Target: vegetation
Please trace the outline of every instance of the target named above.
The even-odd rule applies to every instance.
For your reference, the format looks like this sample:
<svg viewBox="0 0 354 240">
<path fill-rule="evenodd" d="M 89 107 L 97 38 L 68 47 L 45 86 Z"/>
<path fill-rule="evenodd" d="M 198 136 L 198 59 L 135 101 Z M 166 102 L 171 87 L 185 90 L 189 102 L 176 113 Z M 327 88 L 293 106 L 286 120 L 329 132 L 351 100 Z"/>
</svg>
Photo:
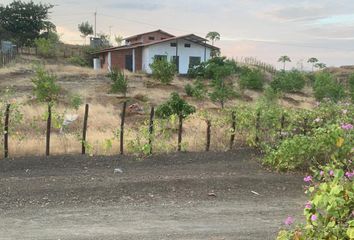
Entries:
<svg viewBox="0 0 354 240">
<path fill-rule="evenodd" d="M 309 58 L 307 62 L 312 64 L 312 73 L 314 70 L 315 64 L 320 60 L 316 59 L 318 58 L 313 57 Z"/>
<path fill-rule="evenodd" d="M 285 55 L 286 56 L 281 56 L 278 60 L 278 62 L 282 62 L 283 64 L 283 69 L 285 72 L 286 66 L 286 62 L 291 62 L 291 61 L 290 57 L 289 57 Z"/>
<path fill-rule="evenodd" d="M 93 33 L 93 28 L 91 24 L 90 25 L 88 21 L 84 22 L 82 22 L 82 23 L 78 25 L 78 28 L 80 32 L 82 37 L 83 37 L 85 41 L 85 46 L 86 44 L 86 40 L 87 36 L 92 35 Z"/>
<path fill-rule="evenodd" d="M 211 85 L 213 89 L 211 93 L 209 93 L 209 95 L 210 99 L 214 102 L 218 102 L 223 110 L 225 103 L 226 102 L 230 99 L 236 97 L 237 95 L 231 82 L 221 78 L 215 78 L 214 80 L 213 78 Z"/>
<path fill-rule="evenodd" d="M 221 37 L 219 33 L 214 31 L 210 32 L 206 35 L 206 38 L 211 40 L 212 41 L 212 45 L 214 45 L 216 41 L 220 40 L 220 36 Z"/>
<path fill-rule="evenodd" d="M 240 88 L 243 89 L 261 90 L 263 89 L 264 81 L 264 77 L 261 71 L 257 69 L 253 69 L 249 68 L 245 67 L 247 68 L 244 68 L 240 77 Z"/>
<path fill-rule="evenodd" d="M 339 84 L 334 80 L 332 75 L 329 73 L 325 72 L 321 72 L 316 74 L 314 86 L 313 85 L 314 95 L 318 101 L 322 100 L 325 98 L 327 98 L 331 100 L 336 102 L 344 98 L 345 97 L 345 93 L 343 85 Z"/>
<path fill-rule="evenodd" d="M 270 84 L 273 89 L 276 90 L 284 92 L 296 92 L 300 91 L 304 88 L 306 81 L 305 82 L 305 77 L 303 73 L 297 70 L 293 70 L 288 72 L 284 71 L 281 71 L 276 74 L 274 79 Z"/>
<path fill-rule="evenodd" d="M 197 79 L 193 84 L 194 85 L 188 84 L 185 87 L 185 91 L 188 96 L 193 97 L 199 100 L 203 99 L 205 96 L 207 92 L 207 91 L 206 87 L 201 79 Z"/>
<path fill-rule="evenodd" d="M 113 93 L 122 93 L 126 98 L 126 94 L 128 89 L 128 78 L 129 77 L 125 76 L 124 72 L 117 70 L 112 70 L 109 74 L 110 79 L 112 80 L 111 91 Z"/>
<path fill-rule="evenodd" d="M 196 108 L 194 106 L 190 105 L 184 100 L 180 97 L 178 93 L 174 92 L 171 95 L 169 100 L 163 104 L 158 107 L 156 111 L 156 115 L 161 118 L 168 118 L 173 115 L 181 116 L 184 118 L 196 112 Z"/>
<path fill-rule="evenodd" d="M 52 57 L 56 57 L 58 53 L 59 37 L 56 33 L 52 32 L 50 32 L 46 38 L 43 37 L 35 39 L 35 41 L 34 42 L 37 49 L 37 54 L 43 57 L 48 57 L 46 58 Z"/>
<path fill-rule="evenodd" d="M 49 10 L 54 6 L 49 4 L 36 3 L 32 1 L 28 2 L 24 2 L 19 0 L 17 0 L 5 6 L 0 5 L 0 27 L 5 34 L 9 37 L 9 39 L 16 43 L 19 47 L 24 46 L 32 46 L 35 40 L 41 37 L 46 38 L 47 34 L 51 32 L 55 31 L 55 25 L 49 21 Z"/>
<path fill-rule="evenodd" d="M 46 71 L 43 67 L 37 65 L 36 70 L 36 75 L 32 80 L 32 82 L 34 86 L 33 90 L 36 97 L 39 102 L 41 102 L 49 104 L 53 104 L 58 98 L 60 91 L 60 87 L 56 84 L 57 76 L 53 74 Z"/>
<path fill-rule="evenodd" d="M 120 46 L 122 45 L 124 38 L 122 36 L 118 35 L 119 36 L 116 35 L 114 39 L 117 45 Z"/>
<path fill-rule="evenodd" d="M 152 70 L 152 77 L 157 80 L 164 84 L 169 84 L 173 79 L 176 73 L 176 65 L 173 63 L 169 62 L 165 59 L 155 59 L 153 63 L 149 65 Z"/>
<path fill-rule="evenodd" d="M 201 77 L 209 79 L 214 79 L 218 77 L 220 78 L 224 78 L 232 75 L 236 73 L 240 70 L 235 61 L 233 60 L 228 59 L 225 57 L 215 57 L 211 59 L 210 59 L 206 62 L 202 62 L 202 63 L 189 69 L 188 74 L 189 78 L 194 78 Z"/>
<path fill-rule="evenodd" d="M 349 78 L 349 94 L 352 101 L 354 104 L 354 74 L 352 74 Z"/>
<path fill-rule="evenodd" d="M 85 67 L 89 66 L 87 59 L 84 58 L 80 56 L 73 56 L 69 58 L 68 61 L 70 64 L 78 66 Z"/>
</svg>

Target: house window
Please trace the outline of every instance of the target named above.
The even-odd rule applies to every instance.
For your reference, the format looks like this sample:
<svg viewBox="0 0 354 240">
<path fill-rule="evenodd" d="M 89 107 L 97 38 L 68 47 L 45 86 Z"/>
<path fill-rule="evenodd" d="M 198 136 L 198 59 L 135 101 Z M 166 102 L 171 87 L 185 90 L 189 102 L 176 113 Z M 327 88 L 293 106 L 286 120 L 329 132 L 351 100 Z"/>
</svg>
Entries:
<svg viewBox="0 0 354 240">
<path fill-rule="evenodd" d="M 155 55 L 154 58 L 155 62 L 157 59 L 158 61 L 162 60 L 166 60 L 167 62 L 167 55 Z"/>
<path fill-rule="evenodd" d="M 155 40 L 155 37 L 151 36 L 149 36 L 149 40 Z"/>
<path fill-rule="evenodd" d="M 189 68 L 193 68 L 194 66 L 198 66 L 201 62 L 201 57 L 195 57 L 191 56 L 189 59 Z"/>
<path fill-rule="evenodd" d="M 185 46 L 185 48 L 190 48 L 191 46 L 191 44 L 187 43 L 183 46 Z"/>
<path fill-rule="evenodd" d="M 177 43 L 173 42 L 174 43 L 170 43 L 171 48 L 172 47 L 176 47 L 177 45 Z"/>
</svg>

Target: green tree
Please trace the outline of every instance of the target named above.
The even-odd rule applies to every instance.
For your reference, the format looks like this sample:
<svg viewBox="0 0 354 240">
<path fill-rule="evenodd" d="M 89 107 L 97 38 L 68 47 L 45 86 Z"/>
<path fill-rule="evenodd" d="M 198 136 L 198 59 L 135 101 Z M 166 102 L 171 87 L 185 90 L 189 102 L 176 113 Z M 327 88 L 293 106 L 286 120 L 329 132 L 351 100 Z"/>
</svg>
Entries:
<svg viewBox="0 0 354 240">
<path fill-rule="evenodd" d="M 124 38 L 123 37 L 119 35 L 115 35 L 115 38 L 114 39 L 118 46 L 121 46 L 123 42 Z"/>
<path fill-rule="evenodd" d="M 291 62 L 291 60 L 288 56 L 284 55 L 285 56 L 281 56 L 278 60 L 278 62 L 282 62 L 283 64 L 283 70 L 285 70 L 286 66 L 286 62 Z"/>
<path fill-rule="evenodd" d="M 36 69 L 36 75 L 33 79 L 32 77 L 32 82 L 34 86 L 33 90 L 36 97 L 39 102 L 47 103 L 49 106 L 49 104 L 53 104 L 58 98 L 60 91 L 60 86 L 56 84 L 57 76 L 45 70 L 43 66 L 38 66 Z"/>
<path fill-rule="evenodd" d="M 93 33 L 93 27 L 87 20 L 86 22 L 82 22 L 82 23 L 78 25 L 78 28 L 81 34 L 81 37 L 83 37 L 85 41 L 85 46 L 86 44 L 86 40 L 87 36 L 92 35 Z"/>
<path fill-rule="evenodd" d="M 354 74 L 352 74 L 349 78 L 349 93 L 352 101 L 354 104 Z"/>
<path fill-rule="evenodd" d="M 240 88 L 243 89 L 261 90 L 263 89 L 264 81 L 264 76 L 260 70 L 258 69 L 254 69 L 246 68 L 243 72 L 240 77 Z"/>
<path fill-rule="evenodd" d="M 11 37 L 10 39 L 16 43 L 19 47 L 24 46 L 31 46 L 35 39 L 39 38 L 43 33 L 48 32 L 55 31 L 55 25 L 49 21 L 49 10 L 54 6 L 50 4 L 45 4 L 39 3 L 37 4 L 32 1 L 27 2 L 17 1 L 17 0 L 5 6 L 0 6 L 0 25 L 3 30 Z"/>
<path fill-rule="evenodd" d="M 325 67 L 326 69 L 326 64 L 322 63 L 316 63 L 314 66 L 320 70 L 324 69 Z"/>
<path fill-rule="evenodd" d="M 284 71 L 282 71 L 278 72 L 273 80 L 270 85 L 274 90 L 279 91 L 279 90 L 283 92 L 295 92 L 300 91 L 304 88 L 305 84 L 306 83 L 304 74 L 298 70 L 292 70 L 288 72 Z"/>
<path fill-rule="evenodd" d="M 47 37 L 47 38 L 42 37 L 35 39 L 35 45 L 37 48 L 37 52 L 40 56 L 47 57 L 54 57 L 57 55 L 59 40 L 59 36 L 54 32 L 50 32 Z"/>
<path fill-rule="evenodd" d="M 307 62 L 312 64 L 312 71 L 314 71 L 315 64 L 319 61 L 317 58 L 313 57 L 311 58 L 309 58 Z"/>
<path fill-rule="evenodd" d="M 216 78 L 212 80 L 212 84 L 211 85 L 213 89 L 214 90 L 210 93 L 209 94 L 210 99 L 214 102 L 218 102 L 221 106 L 222 110 L 224 108 L 225 102 L 234 97 L 237 95 L 233 88 L 233 87 L 232 83 L 228 82 L 224 79 L 220 78 Z"/>
<path fill-rule="evenodd" d="M 219 33 L 215 31 L 211 31 L 213 32 L 209 32 L 206 36 L 206 38 L 211 40 L 212 41 L 212 45 L 214 45 L 216 41 L 220 40 L 221 37 Z"/>
<path fill-rule="evenodd" d="M 180 97 L 178 93 L 174 92 L 173 92 L 170 97 L 168 101 L 159 106 L 156 111 L 156 115 L 161 118 L 168 118 L 173 115 L 182 115 L 183 118 L 187 117 L 187 116 L 196 112 L 196 108 L 194 106 L 190 105 L 184 100 Z"/>
<path fill-rule="evenodd" d="M 343 85 L 337 83 L 331 74 L 326 72 L 321 72 L 317 74 L 316 73 L 316 77 L 315 82 L 313 87 L 314 91 L 315 98 L 318 100 L 321 100 L 325 98 L 328 98 L 335 102 L 339 101 L 345 97 L 345 91 Z"/>
<path fill-rule="evenodd" d="M 124 72 L 116 70 L 112 70 L 109 75 L 112 81 L 111 90 L 114 93 L 122 93 L 126 98 L 126 94 L 128 89 L 128 78 L 129 77 L 125 76 Z"/>
<path fill-rule="evenodd" d="M 149 65 L 152 70 L 152 77 L 157 80 L 164 84 L 169 84 L 173 79 L 176 73 L 176 65 L 173 63 L 167 61 L 167 59 L 164 58 L 160 59 L 155 59 L 153 63 Z"/>
</svg>

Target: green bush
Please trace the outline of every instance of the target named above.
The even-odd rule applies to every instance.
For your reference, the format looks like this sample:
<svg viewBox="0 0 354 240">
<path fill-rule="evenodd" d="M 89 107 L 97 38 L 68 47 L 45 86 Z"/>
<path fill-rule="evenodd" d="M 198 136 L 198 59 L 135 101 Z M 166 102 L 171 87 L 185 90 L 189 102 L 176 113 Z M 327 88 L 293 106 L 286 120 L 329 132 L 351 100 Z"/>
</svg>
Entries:
<svg viewBox="0 0 354 240">
<path fill-rule="evenodd" d="M 315 82 L 313 87 L 314 91 L 315 98 L 320 101 L 324 99 L 325 98 L 327 98 L 335 102 L 339 101 L 345 97 L 345 93 L 343 85 L 339 84 L 334 80 L 332 75 L 329 73 L 325 72 L 321 72 L 316 74 L 316 77 Z"/>
<path fill-rule="evenodd" d="M 226 101 L 235 97 L 238 95 L 235 91 L 233 86 L 231 82 L 225 81 L 227 80 L 216 78 L 218 79 L 213 79 L 211 85 L 213 89 L 211 93 L 209 93 L 209 96 L 212 101 L 220 103 L 222 109 L 223 108 Z"/>
<path fill-rule="evenodd" d="M 59 38 L 57 34 L 53 33 L 49 33 L 51 34 L 48 34 L 47 38 L 39 38 L 35 39 L 35 45 L 37 49 L 37 54 L 44 57 L 56 57 L 58 53 Z"/>
<path fill-rule="evenodd" d="M 349 79 L 349 94 L 352 101 L 354 104 L 354 74 L 352 74 Z"/>
<path fill-rule="evenodd" d="M 227 59 L 226 57 L 215 57 L 205 62 L 203 62 L 198 65 L 193 67 L 189 69 L 188 74 L 189 78 L 194 78 L 203 77 L 208 79 L 223 78 L 229 76 L 238 72 L 239 68 L 234 60 Z"/>
<path fill-rule="evenodd" d="M 56 84 L 57 76 L 45 70 L 44 67 L 40 66 L 36 68 L 36 75 L 33 79 L 32 77 L 32 82 L 34 85 L 33 91 L 38 101 L 47 103 L 51 103 L 57 100 L 60 92 L 60 86 Z"/>
<path fill-rule="evenodd" d="M 111 88 L 111 92 L 114 93 L 122 93 L 126 98 L 126 94 L 128 89 L 128 78 L 129 77 L 125 76 L 124 72 L 117 70 L 113 69 L 108 75 L 112 81 Z"/>
<path fill-rule="evenodd" d="M 276 90 L 279 90 L 285 92 L 295 92 L 300 91 L 304 88 L 306 81 L 305 83 L 305 78 L 304 74 L 297 70 L 287 71 L 282 71 L 277 73 L 274 79 L 271 83 L 271 87 Z"/>
<path fill-rule="evenodd" d="M 153 78 L 159 81 L 164 84 L 169 84 L 173 79 L 176 73 L 176 65 L 173 63 L 169 62 L 165 59 L 155 59 L 153 63 L 149 65 L 152 70 L 152 74 Z"/>
<path fill-rule="evenodd" d="M 264 81 L 264 77 L 261 71 L 257 69 L 244 68 L 242 72 L 240 78 L 240 88 L 243 89 L 261 90 L 263 89 Z"/>
<path fill-rule="evenodd" d="M 196 112 L 196 108 L 194 106 L 190 105 L 184 100 L 180 97 L 178 93 L 174 92 L 171 95 L 169 100 L 163 104 L 158 107 L 156 111 L 156 115 L 161 118 L 168 118 L 173 115 L 182 115 L 184 118 Z"/>
<path fill-rule="evenodd" d="M 70 64 L 83 67 L 89 66 L 89 65 L 86 59 L 80 56 L 73 56 L 69 58 L 68 61 Z"/>
<path fill-rule="evenodd" d="M 185 87 L 185 91 L 187 95 L 191 97 L 195 97 L 195 98 L 200 100 L 204 98 L 206 94 L 207 90 L 201 79 L 197 79 L 193 84 L 194 85 L 188 84 Z"/>
</svg>

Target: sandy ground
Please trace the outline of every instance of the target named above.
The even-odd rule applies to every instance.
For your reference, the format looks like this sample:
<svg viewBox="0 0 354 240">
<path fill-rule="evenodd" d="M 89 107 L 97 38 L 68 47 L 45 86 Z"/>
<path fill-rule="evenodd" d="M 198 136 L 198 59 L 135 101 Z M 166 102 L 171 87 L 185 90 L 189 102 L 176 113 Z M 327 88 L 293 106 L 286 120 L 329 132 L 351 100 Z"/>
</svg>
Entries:
<svg viewBox="0 0 354 240">
<path fill-rule="evenodd" d="M 98 157 L 92 158 L 80 156 L 41 158 L 24 158 L 0 161 L 0 239 L 62 239 L 185 239 L 274 239 L 285 218 L 290 215 L 300 219 L 304 202 L 301 174 L 284 175 L 273 173 L 261 168 L 253 151 L 249 149 L 238 149 L 233 152 L 221 153 L 181 153 L 157 156 L 142 160 L 138 160 L 131 157 Z M 113 170 L 117 168 L 122 169 L 122 174 Z"/>
</svg>

